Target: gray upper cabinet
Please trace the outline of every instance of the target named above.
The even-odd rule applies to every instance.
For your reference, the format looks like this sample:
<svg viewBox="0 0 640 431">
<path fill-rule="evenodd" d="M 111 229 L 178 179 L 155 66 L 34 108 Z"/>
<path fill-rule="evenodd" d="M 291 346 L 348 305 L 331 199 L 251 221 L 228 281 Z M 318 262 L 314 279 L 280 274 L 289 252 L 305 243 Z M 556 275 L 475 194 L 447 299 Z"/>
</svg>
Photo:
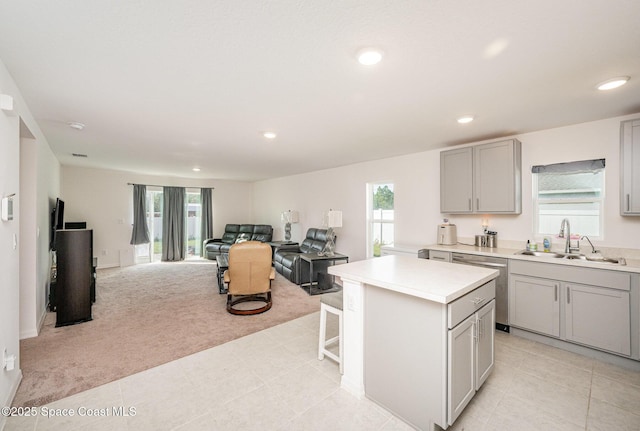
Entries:
<svg viewBox="0 0 640 431">
<path fill-rule="evenodd" d="M 465 213 L 472 212 L 473 186 L 473 147 L 466 147 L 464 148 L 446 151 L 441 152 L 440 181 L 441 188 L 440 199 L 441 212 L 446 213 Z"/>
<path fill-rule="evenodd" d="M 483 144 L 441 152 L 440 180 L 441 196 L 441 213 L 478 213 L 521 214 L 521 142 L 515 139 L 511 139 L 492 143 Z"/>
<path fill-rule="evenodd" d="M 621 182 L 620 186 L 621 194 L 620 198 L 621 206 L 621 215 L 630 215 L 640 216 L 640 119 L 621 122 Z"/>
</svg>

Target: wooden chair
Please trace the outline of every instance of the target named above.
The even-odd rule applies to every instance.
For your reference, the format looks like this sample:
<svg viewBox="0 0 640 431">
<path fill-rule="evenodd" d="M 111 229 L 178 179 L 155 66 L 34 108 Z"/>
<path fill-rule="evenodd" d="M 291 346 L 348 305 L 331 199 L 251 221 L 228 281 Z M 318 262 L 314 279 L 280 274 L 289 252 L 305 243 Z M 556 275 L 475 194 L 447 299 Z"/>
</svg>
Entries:
<svg viewBox="0 0 640 431">
<path fill-rule="evenodd" d="M 241 315 L 249 315 L 261 313 L 270 309 L 272 305 L 271 292 L 271 282 L 275 277 L 275 269 L 271 266 L 272 260 L 271 245 L 258 241 L 246 241 L 232 245 L 229 251 L 229 268 L 224 274 L 224 281 L 228 283 L 227 302 L 227 311 L 232 314 Z M 256 301 L 265 302 L 264 306 L 252 309 L 236 308 L 237 304 Z"/>
</svg>

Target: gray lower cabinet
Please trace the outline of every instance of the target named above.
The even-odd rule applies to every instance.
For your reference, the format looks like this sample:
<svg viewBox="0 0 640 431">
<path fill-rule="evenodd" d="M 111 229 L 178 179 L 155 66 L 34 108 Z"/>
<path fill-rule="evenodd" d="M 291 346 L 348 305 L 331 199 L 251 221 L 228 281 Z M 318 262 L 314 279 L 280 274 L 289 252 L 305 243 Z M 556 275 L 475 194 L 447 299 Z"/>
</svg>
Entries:
<svg viewBox="0 0 640 431">
<path fill-rule="evenodd" d="M 559 282 L 540 278 L 520 275 L 511 275 L 509 282 L 509 312 L 511 325 L 554 337 L 560 337 L 560 315 Z"/>
<path fill-rule="evenodd" d="M 509 309 L 511 326 L 624 356 L 631 356 L 632 325 L 630 292 L 631 288 L 631 278 L 629 273 L 566 266 L 534 262 L 512 261 L 510 268 L 509 293 Z"/>
<path fill-rule="evenodd" d="M 445 213 L 474 213 L 521 214 L 521 143 L 515 139 L 477 145 L 456 149 L 441 152 L 440 177 L 440 212 Z"/>
<path fill-rule="evenodd" d="M 640 216 L 640 119 L 621 122 L 621 160 L 620 164 L 621 168 L 620 189 L 620 207 L 621 215 L 628 216 L 633 215 Z"/>
<path fill-rule="evenodd" d="M 567 340 L 628 356 L 631 352 L 630 335 L 630 292 L 626 291 L 572 283 L 564 283 L 565 297 L 565 328 Z"/>
<path fill-rule="evenodd" d="M 448 331 L 448 373 L 447 377 L 448 399 L 447 403 L 448 409 L 448 424 L 452 425 L 490 374 L 494 366 L 494 353 L 495 301 L 493 300 L 453 328 Z"/>
<path fill-rule="evenodd" d="M 454 422 L 493 370 L 494 366 L 495 279 L 448 304 L 443 304 L 372 286 L 367 289 L 364 299 L 364 382 L 366 396 L 419 430 L 434 430 L 436 425 L 445 429 Z"/>
</svg>

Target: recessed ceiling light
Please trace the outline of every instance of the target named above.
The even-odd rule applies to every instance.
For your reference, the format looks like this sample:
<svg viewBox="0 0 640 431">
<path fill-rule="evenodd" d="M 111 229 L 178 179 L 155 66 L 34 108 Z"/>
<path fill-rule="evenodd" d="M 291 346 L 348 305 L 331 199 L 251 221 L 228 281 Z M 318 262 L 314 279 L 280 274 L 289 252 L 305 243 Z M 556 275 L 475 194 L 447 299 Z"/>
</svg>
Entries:
<svg viewBox="0 0 640 431">
<path fill-rule="evenodd" d="M 609 90 L 617 88 L 625 84 L 629 81 L 630 77 L 624 76 L 622 77 L 618 77 L 607 80 L 598 84 L 597 87 L 598 90 Z"/>
<path fill-rule="evenodd" d="M 197 167 L 194 167 L 192 170 L 195 172 L 200 172 L 201 169 Z"/>
<path fill-rule="evenodd" d="M 68 126 L 76 130 L 81 131 L 85 128 L 85 125 L 83 123 L 75 122 L 71 122 L 67 124 L 69 125 Z"/>
<path fill-rule="evenodd" d="M 469 115 L 465 115 L 457 119 L 457 122 L 461 124 L 464 124 L 472 122 L 474 120 L 474 116 Z"/>
<path fill-rule="evenodd" d="M 363 65 L 369 66 L 378 64 L 382 60 L 383 54 L 380 50 L 373 48 L 365 48 L 358 51 L 357 56 L 358 62 Z"/>
<path fill-rule="evenodd" d="M 270 132 L 268 131 L 263 133 L 263 136 L 268 139 L 275 139 L 277 135 L 275 132 Z"/>
</svg>

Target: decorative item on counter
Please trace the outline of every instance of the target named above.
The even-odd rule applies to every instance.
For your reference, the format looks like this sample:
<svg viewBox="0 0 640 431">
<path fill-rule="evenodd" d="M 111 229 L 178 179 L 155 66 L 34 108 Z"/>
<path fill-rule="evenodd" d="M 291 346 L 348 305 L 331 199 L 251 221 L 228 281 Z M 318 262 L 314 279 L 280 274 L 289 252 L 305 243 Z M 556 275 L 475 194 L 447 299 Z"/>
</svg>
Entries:
<svg viewBox="0 0 640 431">
<path fill-rule="evenodd" d="M 532 251 L 537 251 L 538 247 L 537 248 L 537 243 L 535 241 L 531 241 L 530 243 L 529 241 L 529 250 Z"/>
</svg>

